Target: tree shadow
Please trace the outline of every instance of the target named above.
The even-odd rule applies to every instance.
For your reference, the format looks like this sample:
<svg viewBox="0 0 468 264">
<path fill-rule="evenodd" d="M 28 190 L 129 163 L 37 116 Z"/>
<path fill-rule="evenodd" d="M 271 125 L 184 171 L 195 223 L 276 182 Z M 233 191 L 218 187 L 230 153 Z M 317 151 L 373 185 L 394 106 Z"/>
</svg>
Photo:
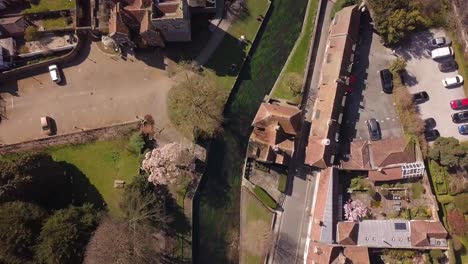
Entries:
<svg viewBox="0 0 468 264">
<path fill-rule="evenodd" d="M 298 251 L 298 246 L 296 240 L 289 235 L 289 234 L 282 232 L 280 232 L 279 238 L 277 242 L 274 246 L 275 250 L 274 262 L 277 263 L 293 263 L 296 257 L 297 249 Z"/>
<path fill-rule="evenodd" d="M 71 203 L 76 206 L 80 206 L 85 203 L 89 203 L 93 204 L 96 209 L 102 210 L 106 208 L 106 204 L 102 196 L 93 184 L 91 184 L 88 178 L 83 174 L 79 168 L 72 164 L 67 162 L 62 161 L 57 163 L 62 167 L 64 171 L 64 175 L 70 179 L 71 185 Z"/>
<path fill-rule="evenodd" d="M 428 30 L 424 30 L 419 32 L 413 33 L 410 38 L 406 41 L 399 47 L 396 49 L 396 53 L 407 61 L 412 59 L 431 58 L 430 51 L 430 40 L 435 37 L 432 32 Z"/>
<path fill-rule="evenodd" d="M 418 84 L 418 82 L 416 76 L 415 76 L 407 71 L 408 70 L 406 70 L 402 72 L 401 71 L 400 76 L 402 83 L 406 85 L 407 86 L 411 87 L 417 84 Z"/>
</svg>

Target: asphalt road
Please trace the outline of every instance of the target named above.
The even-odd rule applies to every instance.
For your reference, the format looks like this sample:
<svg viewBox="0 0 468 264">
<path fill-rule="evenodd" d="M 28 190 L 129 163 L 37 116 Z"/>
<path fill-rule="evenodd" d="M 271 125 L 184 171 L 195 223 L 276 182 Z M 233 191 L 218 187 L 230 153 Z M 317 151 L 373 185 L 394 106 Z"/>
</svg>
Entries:
<svg viewBox="0 0 468 264">
<path fill-rule="evenodd" d="M 292 190 L 290 195 L 286 196 L 283 206 L 284 211 L 280 225 L 278 241 L 273 259 L 273 263 L 283 263 L 287 264 L 296 263 L 303 263 L 303 259 L 309 215 L 311 208 L 315 182 L 314 178 L 310 175 L 308 175 L 309 171 L 303 166 L 303 153 L 297 155 L 295 165 L 289 170 L 292 171 L 297 167 L 297 173 L 294 178 L 292 184 Z M 319 37 L 317 50 L 311 53 L 314 65 L 321 65 L 328 35 L 329 26 L 331 22 L 331 14 L 334 3 L 330 1 L 326 1 L 326 7 L 322 9 L 319 15 L 318 28 L 321 32 L 316 36 Z M 320 67 L 314 67 L 311 84 L 308 91 L 303 96 L 313 96 L 318 86 L 320 71 Z M 307 129 L 302 131 L 299 145 L 297 149 L 304 151 L 308 135 Z M 307 100 L 305 108 L 306 109 L 305 120 L 310 120 L 311 110 L 313 107 L 313 100 Z"/>
</svg>

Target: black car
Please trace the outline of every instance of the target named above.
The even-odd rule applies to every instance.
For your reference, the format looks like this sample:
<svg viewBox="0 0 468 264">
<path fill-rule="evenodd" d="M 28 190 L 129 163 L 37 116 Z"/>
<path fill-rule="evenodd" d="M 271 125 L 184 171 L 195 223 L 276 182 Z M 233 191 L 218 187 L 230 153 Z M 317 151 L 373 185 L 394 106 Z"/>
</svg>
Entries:
<svg viewBox="0 0 468 264">
<path fill-rule="evenodd" d="M 460 112 L 454 113 L 452 115 L 452 121 L 455 123 L 463 123 L 468 122 L 468 111 L 464 111 Z"/>
<path fill-rule="evenodd" d="M 433 48 L 437 48 L 447 46 L 451 44 L 451 40 L 447 38 L 443 37 L 436 37 L 438 38 L 431 39 L 430 44 Z"/>
<path fill-rule="evenodd" d="M 427 130 L 432 129 L 436 127 L 436 120 L 435 122 L 434 118 L 428 118 L 424 120 L 425 128 Z"/>
<path fill-rule="evenodd" d="M 382 86 L 383 91 L 386 93 L 392 93 L 393 87 L 393 76 L 391 72 L 387 69 L 384 69 L 379 72 Z"/>
<path fill-rule="evenodd" d="M 435 129 L 430 129 L 432 130 L 426 130 L 424 133 L 425 139 L 428 141 L 435 141 L 439 136 L 440 138 L 440 134 L 439 131 Z"/>
<path fill-rule="evenodd" d="M 438 67 L 441 72 L 450 72 L 454 71 L 458 69 L 458 65 L 457 65 L 456 61 L 452 60 L 449 60 L 438 64 Z"/>
<path fill-rule="evenodd" d="M 429 96 L 428 96 L 427 92 L 423 91 L 412 95 L 412 99 L 415 104 L 420 104 L 425 102 L 429 100 Z"/>
<path fill-rule="evenodd" d="M 370 137 L 371 140 L 374 141 L 379 140 L 381 139 L 381 135 L 380 126 L 376 119 L 373 118 L 366 121 Z"/>
</svg>

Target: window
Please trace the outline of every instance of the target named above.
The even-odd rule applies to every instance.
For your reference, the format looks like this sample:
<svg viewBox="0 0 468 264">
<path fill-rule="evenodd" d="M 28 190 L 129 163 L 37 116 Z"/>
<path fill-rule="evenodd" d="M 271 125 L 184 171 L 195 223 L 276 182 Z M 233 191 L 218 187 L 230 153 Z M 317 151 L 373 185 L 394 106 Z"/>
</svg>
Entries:
<svg viewBox="0 0 468 264">
<path fill-rule="evenodd" d="M 407 228 L 406 223 L 396 223 L 394 224 L 395 230 L 403 231 L 407 230 Z"/>
</svg>

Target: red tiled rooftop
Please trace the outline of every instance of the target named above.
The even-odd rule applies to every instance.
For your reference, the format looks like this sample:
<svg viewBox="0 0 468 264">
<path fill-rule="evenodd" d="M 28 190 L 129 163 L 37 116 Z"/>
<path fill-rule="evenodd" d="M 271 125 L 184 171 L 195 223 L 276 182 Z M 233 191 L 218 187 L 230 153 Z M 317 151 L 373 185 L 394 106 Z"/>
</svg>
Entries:
<svg viewBox="0 0 468 264">
<path fill-rule="evenodd" d="M 348 246 L 344 247 L 344 256 L 353 264 L 370 264 L 370 262 L 368 248 L 364 246 Z"/>
<path fill-rule="evenodd" d="M 372 181 L 387 181 L 398 180 L 402 179 L 402 171 L 401 167 L 393 167 L 395 168 L 390 168 L 379 170 L 381 171 L 375 170 L 369 171 L 368 175 L 368 179 Z"/>
<path fill-rule="evenodd" d="M 436 221 L 414 220 L 410 221 L 411 237 L 411 242 L 412 246 L 429 246 L 429 238 L 435 238 L 444 239 L 449 235 L 441 223 L 442 222 Z"/>
<path fill-rule="evenodd" d="M 356 222 L 348 221 L 344 221 L 346 222 L 339 222 L 337 225 L 337 239 L 339 244 L 346 245 L 356 245 L 357 239 L 357 230 L 359 226 Z"/>
<path fill-rule="evenodd" d="M 285 132 L 292 135 L 296 135 L 298 133 L 300 125 L 301 111 L 297 108 L 271 104 L 267 103 L 262 103 L 252 123 L 253 127 L 258 127 L 265 128 L 273 124 L 279 124 Z"/>
<path fill-rule="evenodd" d="M 415 158 L 414 149 L 412 150 L 410 149 L 411 145 L 406 139 L 402 138 L 396 139 L 388 139 L 384 140 L 374 141 L 370 145 L 373 156 L 374 164 L 377 167 L 383 167 L 388 165 L 404 163 L 408 163 L 415 162 Z"/>
<path fill-rule="evenodd" d="M 351 142 L 349 159 L 345 161 L 342 162 L 342 169 L 355 170 L 370 169 L 371 167 L 370 161 L 369 158 L 369 145 L 367 141 L 363 140 L 358 140 L 360 141 L 355 141 Z"/>
</svg>

